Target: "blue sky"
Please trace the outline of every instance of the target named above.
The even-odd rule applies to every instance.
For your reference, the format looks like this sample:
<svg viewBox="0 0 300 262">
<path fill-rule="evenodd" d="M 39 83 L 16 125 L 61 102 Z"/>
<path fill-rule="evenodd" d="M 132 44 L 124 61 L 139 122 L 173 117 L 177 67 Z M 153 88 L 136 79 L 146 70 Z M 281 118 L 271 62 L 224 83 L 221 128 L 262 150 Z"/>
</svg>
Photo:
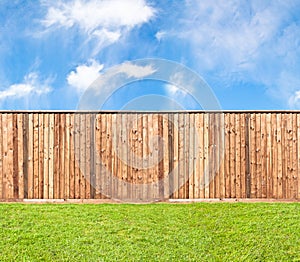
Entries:
<svg viewBox="0 0 300 262">
<path fill-rule="evenodd" d="M 221 0 L 185 0 L 171 1 L 137 0 L 102 1 L 101 0 L 43 1 L 0 0 L 0 109 L 76 109 L 81 96 L 89 85 L 110 67 L 131 60 L 145 58 L 161 58 L 179 62 L 195 71 L 205 80 L 215 93 L 223 109 L 300 109 L 300 0 L 254 0 L 250 1 L 238 0 L 227 1 Z M 107 103 L 106 109 L 118 109 L 131 99 L 150 93 L 168 96 L 175 101 L 180 101 L 189 109 L 197 109 L 191 97 L 183 95 L 180 90 L 168 90 L 169 85 L 165 83 L 150 83 L 135 83 L 116 92 Z"/>
</svg>

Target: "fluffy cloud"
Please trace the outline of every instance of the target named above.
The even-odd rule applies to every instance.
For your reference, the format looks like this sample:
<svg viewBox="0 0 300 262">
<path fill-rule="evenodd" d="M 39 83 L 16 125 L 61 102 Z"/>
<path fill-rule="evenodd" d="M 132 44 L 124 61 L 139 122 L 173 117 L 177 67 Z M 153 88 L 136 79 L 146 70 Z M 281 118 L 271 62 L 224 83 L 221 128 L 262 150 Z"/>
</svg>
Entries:
<svg viewBox="0 0 300 262">
<path fill-rule="evenodd" d="M 117 69 L 115 73 L 125 73 L 128 77 L 141 78 L 148 76 L 149 76 L 155 72 L 157 70 L 150 65 L 142 66 L 136 65 L 130 62 L 126 62 L 116 67 Z"/>
<path fill-rule="evenodd" d="M 149 21 L 155 14 L 155 9 L 147 4 L 145 0 L 104 0 L 100 1 L 96 0 L 91 0 L 87 1 L 83 0 L 74 0 L 69 2 L 59 1 L 52 2 L 46 1 L 44 3 L 47 7 L 47 14 L 42 23 L 46 28 L 71 28 L 76 26 L 80 28 L 80 31 L 88 37 L 88 40 L 97 39 L 98 42 L 93 51 L 94 54 L 98 52 L 104 47 L 119 40 L 120 37 L 131 29 Z"/>
<path fill-rule="evenodd" d="M 59 1 L 49 4 L 49 8 L 46 17 L 42 23 L 47 27 L 49 27 L 54 25 L 62 27 L 71 27 L 78 24 L 84 31 L 90 32 L 100 27 L 115 29 L 124 26 L 129 27 L 133 27 L 146 22 L 154 15 L 154 9 L 143 0 L 113 0 L 109 1 L 105 0 L 100 1 L 92 0 L 88 1 L 78 0 L 66 2 Z"/>
<path fill-rule="evenodd" d="M 22 83 L 14 84 L 10 85 L 7 89 L 0 91 L 0 100 L 3 101 L 7 99 L 17 99 L 27 97 L 31 95 L 36 95 L 40 96 L 40 95 L 49 93 L 52 90 L 49 84 L 50 83 L 50 79 L 45 80 L 47 81 L 42 82 L 39 80 L 39 76 L 36 72 L 32 72 L 30 73 L 24 77 L 24 81 Z"/>
<path fill-rule="evenodd" d="M 283 85 L 282 75 L 298 75 L 299 69 L 300 33 L 300 24 L 295 19 L 295 15 L 299 9 L 299 3 L 293 0 L 287 1 L 224 1 L 220 0 L 212 1 L 206 1 L 186 0 L 186 6 L 180 18 L 180 25 L 166 33 L 189 44 L 191 54 L 194 58 L 192 63 L 197 65 L 197 70 L 209 75 L 214 74 L 215 79 L 219 79 L 217 84 L 223 87 L 248 83 L 265 88 L 267 93 L 279 99 L 287 106 L 288 97 L 297 90 L 295 85 Z"/>
<path fill-rule="evenodd" d="M 80 65 L 76 67 L 75 71 L 71 71 L 69 75 L 67 77 L 67 81 L 70 86 L 75 88 L 78 93 L 81 93 L 88 87 L 100 76 L 100 72 L 103 68 L 103 65 L 94 60 L 90 60 L 87 64 Z"/>
</svg>

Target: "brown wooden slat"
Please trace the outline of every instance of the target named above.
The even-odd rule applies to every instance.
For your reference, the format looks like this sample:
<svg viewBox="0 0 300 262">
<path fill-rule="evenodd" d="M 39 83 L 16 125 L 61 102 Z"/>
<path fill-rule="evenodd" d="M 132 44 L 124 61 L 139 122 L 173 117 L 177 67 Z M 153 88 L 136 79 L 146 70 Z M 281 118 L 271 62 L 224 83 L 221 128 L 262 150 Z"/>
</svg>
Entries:
<svg viewBox="0 0 300 262">
<path fill-rule="evenodd" d="M 250 197 L 253 198 L 257 198 L 257 184 L 256 182 L 257 178 L 256 151 L 257 153 L 256 142 L 256 118 L 255 114 L 251 114 L 250 117 L 250 135 L 249 141 L 250 160 L 250 164 L 251 184 L 251 190 Z"/>
<path fill-rule="evenodd" d="M 8 186 L 7 175 L 8 177 L 7 171 L 8 161 L 7 156 L 8 152 L 7 141 L 8 134 L 7 127 L 7 114 L 3 114 L 2 117 L 2 134 L 3 140 L 2 138 L 3 146 L 3 171 L 2 190 L 2 197 L 3 199 L 7 199 L 9 198 L 8 191 Z"/>
<path fill-rule="evenodd" d="M 230 115 L 229 113 L 225 113 L 224 126 L 225 124 L 225 153 L 224 160 L 225 186 L 225 196 L 226 198 L 230 198 L 231 197 L 230 180 L 230 131 L 231 133 L 230 126 Z"/>
<path fill-rule="evenodd" d="M 256 146 L 256 189 L 256 194 L 257 198 L 261 198 L 262 196 L 262 167 L 261 160 L 262 162 L 261 151 L 261 114 L 257 114 L 255 115 L 256 119 L 256 127 L 255 136 L 256 142 L 255 140 Z"/>
<path fill-rule="evenodd" d="M 209 114 L 204 114 L 204 138 L 203 142 L 204 148 L 204 155 L 203 174 L 204 194 L 204 198 L 209 198 L 209 174 L 210 176 L 209 163 L 210 159 L 209 158 L 209 132 L 210 134 L 209 125 Z"/>
<path fill-rule="evenodd" d="M 17 172 L 17 178 L 16 183 L 18 184 L 18 188 L 16 198 L 23 199 L 24 197 L 25 188 L 24 187 L 24 162 L 23 155 L 24 157 L 23 148 L 24 145 L 23 140 L 23 115 L 21 114 L 17 114 L 16 117 L 17 117 L 16 122 L 17 120 L 17 151 L 18 155 Z"/>
<path fill-rule="evenodd" d="M 261 114 L 261 152 L 260 150 L 261 156 L 261 196 L 262 198 L 266 198 L 267 196 L 267 182 L 268 184 L 266 171 L 267 163 L 267 157 L 266 159 L 267 151 L 267 143 L 266 118 L 266 114 L 262 113 L 264 114 Z"/>
<path fill-rule="evenodd" d="M 163 189 L 164 189 L 163 193 L 163 197 L 164 199 L 168 199 L 170 194 L 169 179 L 170 172 L 169 167 L 169 160 L 170 162 L 169 155 L 169 114 L 163 114 L 163 120 L 162 118 L 163 124 L 162 122 L 163 128 L 163 164 L 162 169 Z M 145 114 L 143 117 L 143 141 L 144 139 L 144 132 L 145 134 L 147 129 L 146 126 L 147 122 L 146 121 Z M 144 155 L 144 150 L 143 152 L 143 157 Z"/>
<path fill-rule="evenodd" d="M 29 114 L 28 117 L 28 136 L 27 134 L 28 142 L 28 175 L 27 173 L 28 181 L 28 190 L 27 188 L 28 194 L 28 198 L 30 199 L 34 198 L 34 153 L 34 146 L 33 148 L 34 142 L 34 114 Z"/>
<path fill-rule="evenodd" d="M 236 154 L 236 127 L 235 118 L 236 118 L 235 114 L 230 114 L 230 158 L 230 197 L 232 198 L 236 198 Z"/>
<path fill-rule="evenodd" d="M 49 114 L 44 114 L 44 131 L 42 139 L 43 139 L 43 152 L 44 156 L 43 167 L 43 178 L 44 182 L 43 195 L 45 199 L 49 199 Z"/>
<path fill-rule="evenodd" d="M 52 199 L 54 198 L 54 152 L 55 148 L 54 143 L 54 127 L 55 123 L 54 119 L 54 114 L 49 114 L 49 143 L 48 156 L 49 160 L 48 161 L 49 179 L 49 198 Z"/>
<path fill-rule="evenodd" d="M 266 141 L 266 151 L 267 149 L 266 156 L 266 173 L 267 189 L 267 193 L 266 197 L 269 198 L 273 197 L 272 196 L 273 186 L 273 182 L 272 178 L 274 174 L 273 175 L 272 168 L 273 164 L 272 157 L 273 153 L 272 148 L 273 150 L 272 139 L 272 123 L 271 114 L 267 113 L 269 114 L 266 114 L 266 137 L 267 135 Z"/>
<path fill-rule="evenodd" d="M 300 133 L 300 112 L 233 112 L 219 113 L 215 112 L 159 113 L 115 113 L 109 112 L 97 114 L 93 113 L 59 113 L 41 112 L 37 113 L 5 112 L 0 114 L 0 198 L 6 199 L 27 198 L 104 198 L 108 197 L 137 200 L 169 198 L 260 198 L 299 199 L 300 193 L 299 171 Z"/>
</svg>

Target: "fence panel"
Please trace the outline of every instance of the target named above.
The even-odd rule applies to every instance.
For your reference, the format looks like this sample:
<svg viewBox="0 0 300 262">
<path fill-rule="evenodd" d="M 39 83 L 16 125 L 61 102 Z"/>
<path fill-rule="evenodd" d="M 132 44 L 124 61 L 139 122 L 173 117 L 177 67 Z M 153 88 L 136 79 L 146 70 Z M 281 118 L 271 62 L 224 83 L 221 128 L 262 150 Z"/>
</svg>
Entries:
<svg viewBox="0 0 300 262">
<path fill-rule="evenodd" d="M 247 198 L 300 199 L 300 162 L 299 158 L 300 148 L 300 112 L 246 112 L 167 112 L 163 113 L 129 112 L 120 113 L 114 112 L 0 112 L 0 199 L 85 199 L 108 198 L 140 201 L 173 198 L 177 199 L 214 198 Z"/>
</svg>

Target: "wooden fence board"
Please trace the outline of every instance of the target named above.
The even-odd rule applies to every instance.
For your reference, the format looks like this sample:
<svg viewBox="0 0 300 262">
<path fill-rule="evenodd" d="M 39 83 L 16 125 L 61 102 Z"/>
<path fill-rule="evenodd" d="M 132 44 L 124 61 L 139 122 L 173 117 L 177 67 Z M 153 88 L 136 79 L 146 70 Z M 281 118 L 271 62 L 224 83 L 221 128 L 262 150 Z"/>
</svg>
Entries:
<svg viewBox="0 0 300 262">
<path fill-rule="evenodd" d="M 44 182 L 43 189 L 43 195 L 45 199 L 49 199 L 49 114 L 44 114 L 44 128 L 43 126 L 44 131 L 42 139 L 43 139 L 43 155 L 44 153 L 43 162 L 43 178 Z"/>
<path fill-rule="evenodd" d="M 224 167 L 225 186 L 225 196 L 226 198 L 230 198 L 231 197 L 230 182 L 230 131 L 230 114 L 226 112 L 224 121 L 225 131 L 225 142 L 224 140 L 225 146 Z"/>
<path fill-rule="evenodd" d="M 273 181 L 272 179 L 273 175 L 272 170 L 273 163 L 272 158 L 273 153 L 272 151 L 273 147 L 272 142 L 272 125 L 271 114 L 268 113 L 266 116 L 266 140 L 266 151 L 267 149 L 266 156 L 266 175 L 267 189 L 267 193 L 266 197 L 268 198 L 272 198 L 273 185 Z"/>
<path fill-rule="evenodd" d="M 14 112 L 5 112 L 0 114 L 0 199 L 40 199 L 77 198 L 86 199 L 110 197 L 136 201 L 173 198 L 251 198 L 300 199 L 300 114 L 296 112 L 228 112 L 222 113 L 210 112 L 142 113 L 134 112 L 118 113 L 112 112 L 94 113 Z"/>
<path fill-rule="evenodd" d="M 49 140 L 48 147 L 49 145 L 48 152 L 48 161 L 49 183 L 49 199 L 53 199 L 54 197 L 54 148 L 55 150 L 54 143 L 54 123 L 55 125 L 54 118 L 54 114 L 49 114 Z"/>
</svg>

